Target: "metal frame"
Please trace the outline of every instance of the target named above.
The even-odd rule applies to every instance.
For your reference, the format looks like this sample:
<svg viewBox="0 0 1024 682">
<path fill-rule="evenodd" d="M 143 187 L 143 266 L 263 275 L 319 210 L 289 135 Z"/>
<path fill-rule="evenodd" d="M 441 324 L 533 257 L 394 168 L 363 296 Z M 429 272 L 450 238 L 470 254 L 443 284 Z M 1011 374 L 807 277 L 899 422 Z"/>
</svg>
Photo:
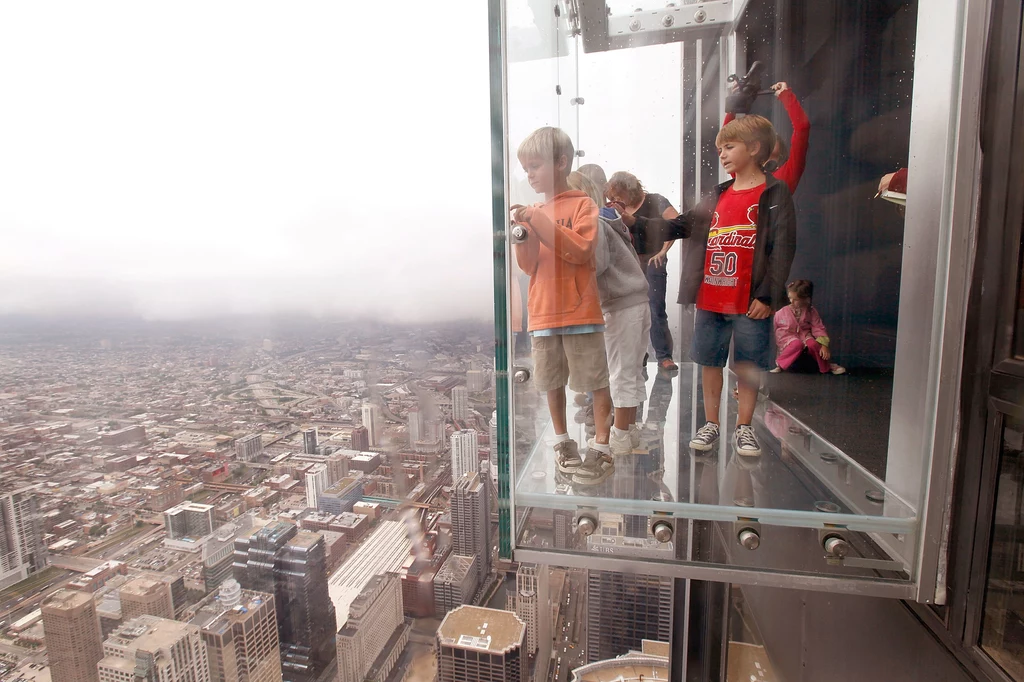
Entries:
<svg viewBox="0 0 1024 682">
<path fill-rule="evenodd" d="M 556 551 L 516 548 L 515 561 L 628 573 L 639 573 L 666 577 L 782 588 L 900 599 L 912 599 L 914 592 L 914 584 L 906 582 L 849 578 L 837 578 L 819 575 L 794 574 L 777 571 L 755 571 L 718 565 L 707 565 L 661 561 L 626 556 L 618 557 L 581 553 L 573 554 Z"/>
</svg>

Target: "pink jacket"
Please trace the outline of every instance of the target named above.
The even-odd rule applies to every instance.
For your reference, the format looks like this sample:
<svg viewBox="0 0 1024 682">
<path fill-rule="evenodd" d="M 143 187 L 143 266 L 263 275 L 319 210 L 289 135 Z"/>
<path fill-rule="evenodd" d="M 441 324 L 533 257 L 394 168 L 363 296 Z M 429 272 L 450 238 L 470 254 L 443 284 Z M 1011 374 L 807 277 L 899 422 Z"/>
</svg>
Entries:
<svg viewBox="0 0 1024 682">
<path fill-rule="evenodd" d="M 803 343 L 810 338 L 816 339 L 824 346 L 829 346 L 829 341 L 826 329 L 816 309 L 812 306 L 807 308 L 799 322 L 791 305 L 782 308 L 774 314 L 774 326 L 777 348 L 779 353 L 795 340 Z"/>
</svg>

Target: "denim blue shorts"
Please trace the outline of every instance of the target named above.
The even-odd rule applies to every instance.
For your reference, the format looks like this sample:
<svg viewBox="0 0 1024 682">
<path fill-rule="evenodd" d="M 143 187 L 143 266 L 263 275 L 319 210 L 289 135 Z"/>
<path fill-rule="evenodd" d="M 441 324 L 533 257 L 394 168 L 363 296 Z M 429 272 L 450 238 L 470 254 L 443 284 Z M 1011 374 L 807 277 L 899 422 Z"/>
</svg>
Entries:
<svg viewBox="0 0 1024 682">
<path fill-rule="evenodd" d="M 762 320 L 754 320 L 742 314 L 731 315 L 696 309 L 695 324 L 691 347 L 691 358 L 697 365 L 712 367 L 725 367 L 729 354 L 730 339 L 734 340 L 734 362 L 753 364 L 761 370 L 768 370 L 770 359 L 770 338 L 772 326 L 772 316 Z"/>
</svg>

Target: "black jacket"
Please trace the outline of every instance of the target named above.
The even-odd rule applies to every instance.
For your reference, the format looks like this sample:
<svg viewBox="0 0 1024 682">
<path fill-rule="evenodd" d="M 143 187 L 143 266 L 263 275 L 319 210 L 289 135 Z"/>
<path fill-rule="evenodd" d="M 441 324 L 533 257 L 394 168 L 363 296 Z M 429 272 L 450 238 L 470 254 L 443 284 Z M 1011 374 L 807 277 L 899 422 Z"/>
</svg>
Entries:
<svg viewBox="0 0 1024 682">
<path fill-rule="evenodd" d="M 756 298 L 775 311 L 788 304 L 786 285 L 795 252 L 796 219 L 793 201 L 786 184 L 770 175 L 766 175 L 766 187 L 759 201 L 757 230 L 751 278 L 751 300 Z M 667 222 L 666 233 L 660 237 L 666 240 L 687 238 L 691 240 L 685 253 L 681 276 L 678 303 L 686 305 L 694 304 L 704 276 L 706 249 L 711 221 L 721 194 L 733 184 L 732 179 L 718 186 L 693 209 Z"/>
</svg>

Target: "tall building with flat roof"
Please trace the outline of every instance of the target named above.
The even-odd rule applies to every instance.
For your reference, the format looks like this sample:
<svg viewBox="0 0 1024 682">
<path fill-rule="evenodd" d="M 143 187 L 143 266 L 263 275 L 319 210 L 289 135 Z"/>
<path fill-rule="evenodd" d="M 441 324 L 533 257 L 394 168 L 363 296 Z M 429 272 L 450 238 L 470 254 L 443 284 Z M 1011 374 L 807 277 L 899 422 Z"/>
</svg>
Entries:
<svg viewBox="0 0 1024 682">
<path fill-rule="evenodd" d="M 353 450 L 362 451 L 368 450 L 370 446 L 369 430 L 364 426 L 353 427 L 351 431 L 351 447 Z"/>
<path fill-rule="evenodd" d="M 459 422 L 466 422 L 469 418 L 469 412 L 468 389 L 464 386 L 456 386 L 451 390 L 452 403 L 453 407 L 452 412 L 453 419 Z"/>
<path fill-rule="evenodd" d="M 316 427 L 314 427 L 303 430 L 303 449 L 305 454 L 317 454 L 318 440 L 318 432 Z"/>
<path fill-rule="evenodd" d="M 38 512 L 34 486 L 0 492 L 0 589 L 13 585 L 44 569 L 49 564 L 46 548 L 42 541 L 42 529 Z"/>
<path fill-rule="evenodd" d="M 230 579 L 223 583 L 218 594 L 209 596 L 190 623 L 199 627 L 207 652 L 212 682 L 281 682 L 283 676 L 276 618 L 275 598 L 272 594 L 241 589 L 237 581 Z"/>
<path fill-rule="evenodd" d="M 516 576 L 516 613 L 525 624 L 527 636 L 526 643 L 526 652 L 531 655 L 538 650 L 538 595 L 539 587 L 538 582 L 537 565 L 524 563 L 519 566 Z"/>
<path fill-rule="evenodd" d="M 588 574 L 587 593 L 587 610 L 588 628 L 587 655 L 590 662 L 613 658 L 641 648 L 643 640 L 670 641 L 673 588 L 672 578 L 641 574 L 629 574 L 610 571 L 590 570 Z"/>
<path fill-rule="evenodd" d="M 146 615 L 130 620 L 114 630 L 103 645 L 104 656 L 97 665 L 100 682 L 211 682 L 206 648 L 201 638 L 200 629 L 195 625 Z"/>
<path fill-rule="evenodd" d="M 100 621 L 92 593 L 74 590 L 62 589 L 54 593 L 44 600 L 41 607 L 45 642 L 47 648 L 52 680 L 63 682 L 99 682 L 97 664 L 103 657 L 103 644 Z"/>
<path fill-rule="evenodd" d="M 260 434 L 250 434 L 236 441 L 235 445 L 236 453 L 236 458 L 240 461 L 247 462 L 256 459 L 263 451 L 263 444 Z"/>
<path fill-rule="evenodd" d="M 318 464 L 310 468 L 305 475 L 306 507 L 317 509 L 319 495 L 328 488 L 328 472 L 326 464 Z"/>
<path fill-rule="evenodd" d="M 369 447 L 375 447 L 379 445 L 383 427 L 383 419 L 380 408 L 376 405 L 368 403 L 363 405 L 361 409 L 362 419 L 362 425 L 366 428 L 369 442 Z"/>
<path fill-rule="evenodd" d="M 478 556 L 474 570 L 476 583 L 481 585 L 490 568 L 490 510 L 488 488 L 478 470 L 466 474 L 455 482 L 451 502 L 451 515 L 453 546 L 454 553 L 467 556 Z"/>
<path fill-rule="evenodd" d="M 373 577 L 351 604 L 347 622 L 337 635 L 338 682 L 363 682 L 371 668 L 377 668 L 379 675 L 386 677 L 389 671 L 385 670 L 397 660 L 408 641 L 409 629 L 404 617 L 401 580 L 392 572 Z"/>
<path fill-rule="evenodd" d="M 126 582 L 120 589 L 120 597 L 122 617 L 125 621 L 144 615 L 150 615 L 174 620 L 175 614 L 171 592 L 171 585 L 166 582 L 143 577 Z"/>
<path fill-rule="evenodd" d="M 437 632 L 437 682 L 523 682 L 525 626 L 519 618 L 512 612 L 466 605 L 449 612 L 445 617 Z"/>
<path fill-rule="evenodd" d="M 358 472 L 342 479 L 319 494 L 315 506 L 318 510 L 337 515 L 347 512 L 351 512 L 356 502 L 360 501 L 363 496 L 363 480 Z"/>
<path fill-rule="evenodd" d="M 212 534 L 214 526 L 214 505 L 186 502 L 164 511 L 166 537 L 171 540 L 177 540 L 185 538 L 198 539 Z"/>
<path fill-rule="evenodd" d="M 245 589 L 275 594 L 278 630 L 281 643 L 282 666 L 289 679 L 314 680 L 329 666 L 336 653 L 334 636 L 337 628 L 335 610 L 328 591 L 325 542 L 321 534 L 300 530 L 293 524 L 277 522 L 239 537 L 235 541 L 234 577 Z"/>
<path fill-rule="evenodd" d="M 456 482 L 466 474 L 479 470 L 478 439 L 478 432 L 472 429 L 458 431 L 452 434 L 450 440 L 452 475 L 452 481 Z"/>
</svg>

